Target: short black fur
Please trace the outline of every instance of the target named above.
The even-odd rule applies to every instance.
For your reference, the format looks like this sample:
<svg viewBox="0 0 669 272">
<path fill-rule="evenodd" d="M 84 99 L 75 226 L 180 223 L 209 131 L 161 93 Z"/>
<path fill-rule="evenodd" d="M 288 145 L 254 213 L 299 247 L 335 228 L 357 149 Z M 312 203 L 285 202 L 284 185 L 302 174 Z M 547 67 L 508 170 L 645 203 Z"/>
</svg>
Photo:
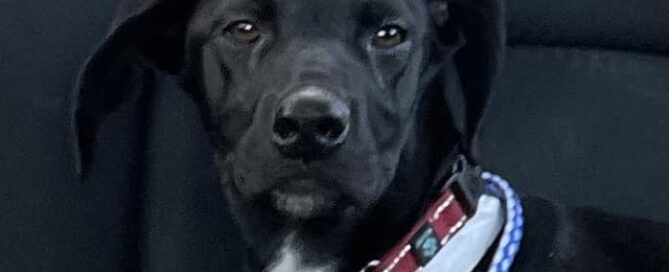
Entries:
<svg viewBox="0 0 669 272">
<path fill-rule="evenodd" d="M 126 98 L 127 84 L 142 84 L 153 73 L 142 67 L 153 67 L 157 71 L 181 75 L 184 87 L 198 104 L 209 135 L 224 191 L 247 243 L 247 268 L 251 271 L 267 270 L 277 258 L 277 252 L 289 234 L 299 236 L 299 250 L 306 265 L 326 265 L 334 262 L 340 271 L 354 271 L 389 248 L 412 224 L 435 193 L 433 181 L 438 168 L 450 154 L 461 153 L 477 162 L 476 134 L 501 62 L 504 39 L 504 6 L 497 0 L 465 0 L 311 1 L 228 0 L 224 1 L 130 0 L 124 2 L 108 37 L 84 67 L 74 99 L 73 118 L 80 174 L 84 176 L 93 161 L 97 126 Z M 628 268 L 639 262 L 640 254 L 633 252 L 623 254 L 615 262 L 604 257 L 609 247 L 623 245 L 607 241 L 620 233 L 598 233 L 592 228 L 608 228 L 605 222 L 578 211 L 572 216 L 558 216 L 564 209 L 529 200 L 528 237 L 516 266 L 520 271 L 532 271 L 537 267 L 558 271 L 568 268 Z M 310 161 L 285 158 L 270 143 L 274 114 L 283 98 L 309 84 L 327 89 L 349 105 L 352 113 L 351 132 L 345 143 L 328 158 Z M 323 195 L 333 206 L 308 217 L 296 217 L 277 210 L 271 193 L 306 177 L 309 181 L 310 194 Z M 389 24 L 404 27 L 408 38 L 394 49 L 381 49 L 369 45 L 375 30 Z M 237 21 L 249 21 L 259 26 L 261 37 L 252 45 L 235 43 L 224 31 Z M 659 253 L 669 252 L 664 241 L 669 241 L 669 235 L 665 227 L 655 226 L 651 232 L 655 238 L 645 250 L 649 259 L 662 267 L 668 266 Z M 560 234 L 560 229 L 577 229 L 573 233 L 590 237 L 587 243 Z M 553 258 L 556 252 L 569 252 L 572 246 L 590 255 L 563 254 L 564 258 Z M 598 264 L 585 265 L 590 259 Z"/>
</svg>

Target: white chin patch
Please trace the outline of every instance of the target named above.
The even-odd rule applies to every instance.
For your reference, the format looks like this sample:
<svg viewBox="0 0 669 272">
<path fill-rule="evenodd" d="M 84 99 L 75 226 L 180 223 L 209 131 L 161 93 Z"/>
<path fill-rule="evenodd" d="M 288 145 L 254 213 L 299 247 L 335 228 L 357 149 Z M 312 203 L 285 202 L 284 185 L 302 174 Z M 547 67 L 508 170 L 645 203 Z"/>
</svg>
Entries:
<svg viewBox="0 0 669 272">
<path fill-rule="evenodd" d="M 314 216 L 325 208 L 327 205 L 325 198 L 317 194 L 306 194 L 308 195 L 284 193 L 276 191 L 273 192 L 274 204 L 276 209 L 285 214 L 298 218 L 306 218 Z"/>
</svg>

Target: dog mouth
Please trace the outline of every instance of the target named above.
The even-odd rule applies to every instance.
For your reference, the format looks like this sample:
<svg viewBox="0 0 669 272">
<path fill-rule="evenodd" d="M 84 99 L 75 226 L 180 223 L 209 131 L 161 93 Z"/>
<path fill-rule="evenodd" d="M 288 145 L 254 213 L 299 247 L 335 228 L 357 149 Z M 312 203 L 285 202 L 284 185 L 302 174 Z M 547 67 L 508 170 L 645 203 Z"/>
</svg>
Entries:
<svg viewBox="0 0 669 272">
<path fill-rule="evenodd" d="M 307 180 L 299 180 L 282 184 L 271 190 L 270 194 L 272 206 L 281 213 L 295 220 L 307 219 L 334 213 L 337 209 L 343 205 L 340 195 L 333 190 L 320 186 L 313 180 L 305 179 Z"/>
<path fill-rule="evenodd" d="M 322 195 L 309 195 L 289 194 L 276 191 L 273 192 L 274 206 L 278 211 L 295 218 L 309 218 L 323 213 L 331 207 L 333 203 L 329 203 Z"/>
</svg>

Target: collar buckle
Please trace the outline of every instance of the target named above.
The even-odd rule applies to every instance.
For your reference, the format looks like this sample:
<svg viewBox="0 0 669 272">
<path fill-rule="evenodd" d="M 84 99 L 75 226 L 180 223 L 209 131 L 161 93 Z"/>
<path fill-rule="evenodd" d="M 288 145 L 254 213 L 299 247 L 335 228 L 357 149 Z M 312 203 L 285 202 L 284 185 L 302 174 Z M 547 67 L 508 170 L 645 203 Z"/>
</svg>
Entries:
<svg viewBox="0 0 669 272">
<path fill-rule="evenodd" d="M 450 188 L 451 188 L 456 197 L 463 204 L 463 208 L 467 216 L 470 217 L 476 212 L 478 201 L 484 191 L 484 183 L 481 177 L 481 170 L 480 166 L 470 164 L 464 155 L 458 155 L 453 163 L 451 171 L 451 175 L 444 184 L 441 190 L 442 192 Z"/>
</svg>

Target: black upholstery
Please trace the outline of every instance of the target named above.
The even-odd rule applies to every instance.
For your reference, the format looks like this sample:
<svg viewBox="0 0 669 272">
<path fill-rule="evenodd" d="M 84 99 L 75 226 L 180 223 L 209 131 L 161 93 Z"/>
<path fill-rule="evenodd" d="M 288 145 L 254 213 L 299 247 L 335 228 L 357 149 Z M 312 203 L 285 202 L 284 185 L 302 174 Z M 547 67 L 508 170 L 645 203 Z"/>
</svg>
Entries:
<svg viewBox="0 0 669 272">
<path fill-rule="evenodd" d="M 508 40 L 511 45 L 529 44 L 534 45 L 565 46 L 584 47 L 608 49 L 635 50 L 664 54 L 669 53 L 669 15 L 669 5 L 663 0 L 630 1 L 622 0 L 598 0 L 576 1 L 547 0 L 541 1 L 516 0 L 507 1 L 509 35 Z"/>
<path fill-rule="evenodd" d="M 101 130 L 99 151 L 88 182 L 75 182 L 68 122 L 69 97 L 78 68 L 106 31 L 117 0 L 71 1 L 3 1 L 0 5 L 0 221 L 0 271 L 237 271 L 239 263 L 238 234 L 233 228 L 216 181 L 206 140 L 194 105 L 179 88 L 174 77 L 160 76 L 160 93 L 137 88 L 132 99 L 106 121 Z M 509 4 L 509 48 L 503 80 L 494 95 L 481 135 L 484 167 L 510 178 L 522 193 L 541 195 L 569 205 L 590 205 L 615 213 L 654 218 L 669 223 L 669 115 L 669 15 L 669 6 L 662 0 L 632 1 L 610 1 L 512 0 Z"/>
<path fill-rule="evenodd" d="M 503 82 L 493 99 L 482 133 L 483 164 L 488 168 L 506 176 L 523 192 L 547 197 L 572 206 L 585 205 L 599 207 L 614 213 L 635 216 L 647 216 L 669 221 L 669 211 L 666 207 L 669 192 L 669 57 L 633 51 L 627 52 L 614 50 L 518 45 L 509 48 Z"/>
<path fill-rule="evenodd" d="M 502 84 L 497 90 L 481 135 L 484 166 L 508 177 L 523 192 L 540 195 L 571 205 L 585 205 L 599 207 L 614 213 L 669 220 L 669 209 L 663 208 L 669 201 L 669 55 L 669 5 L 663 0 L 637 1 L 613 1 L 595 0 L 566 2 L 561 0 L 531 1 L 508 0 L 508 52 Z"/>
</svg>

